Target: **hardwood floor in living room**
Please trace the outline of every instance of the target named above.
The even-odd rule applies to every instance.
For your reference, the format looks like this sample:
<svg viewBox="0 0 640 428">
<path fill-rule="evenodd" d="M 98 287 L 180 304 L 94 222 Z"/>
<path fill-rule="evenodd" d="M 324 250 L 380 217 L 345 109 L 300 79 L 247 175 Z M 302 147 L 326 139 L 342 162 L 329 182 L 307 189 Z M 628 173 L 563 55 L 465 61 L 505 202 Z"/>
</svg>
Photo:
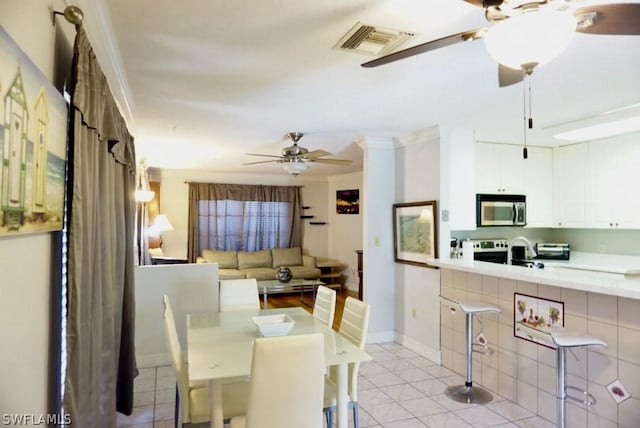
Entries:
<svg viewBox="0 0 640 428">
<path fill-rule="evenodd" d="M 313 309 L 313 298 L 310 292 L 309 293 L 305 292 L 301 302 L 300 293 L 295 292 L 296 293 L 271 294 L 268 296 L 267 303 L 268 308 L 301 307 L 311 313 Z M 333 326 L 334 330 L 338 330 L 344 307 L 344 303 L 347 297 L 357 298 L 358 294 L 357 291 L 347 290 L 343 288 L 343 289 L 336 290 L 336 307 Z"/>
</svg>

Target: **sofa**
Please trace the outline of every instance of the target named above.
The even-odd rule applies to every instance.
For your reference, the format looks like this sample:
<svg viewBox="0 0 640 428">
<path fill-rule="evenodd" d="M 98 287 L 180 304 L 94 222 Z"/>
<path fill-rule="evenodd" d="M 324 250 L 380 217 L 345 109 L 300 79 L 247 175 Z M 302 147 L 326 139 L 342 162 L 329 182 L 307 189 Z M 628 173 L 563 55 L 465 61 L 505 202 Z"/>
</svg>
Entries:
<svg viewBox="0 0 640 428">
<path fill-rule="evenodd" d="M 320 269 L 316 267 L 315 257 L 304 253 L 300 247 L 280 248 L 267 249 L 253 252 L 237 251 L 220 251 L 207 249 L 203 250 L 201 256 L 197 257 L 196 263 L 218 263 L 218 271 L 219 279 L 233 279 L 254 278 L 258 280 L 271 280 L 276 279 L 276 272 L 281 267 L 288 267 L 291 271 L 294 279 L 317 279 L 321 273 Z"/>
</svg>

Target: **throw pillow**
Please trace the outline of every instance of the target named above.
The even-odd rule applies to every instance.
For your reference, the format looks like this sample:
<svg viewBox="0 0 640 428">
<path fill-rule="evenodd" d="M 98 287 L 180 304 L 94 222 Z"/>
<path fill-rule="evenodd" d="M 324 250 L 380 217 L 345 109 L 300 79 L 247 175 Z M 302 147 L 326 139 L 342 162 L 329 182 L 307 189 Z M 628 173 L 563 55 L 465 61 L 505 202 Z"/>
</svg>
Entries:
<svg viewBox="0 0 640 428">
<path fill-rule="evenodd" d="M 272 265 L 271 250 L 262 250 L 260 251 L 252 252 L 248 252 L 238 251 L 238 269 L 260 267 L 265 267 L 270 268 Z"/>
<path fill-rule="evenodd" d="M 207 249 L 202 251 L 202 257 L 209 263 L 218 263 L 218 269 L 238 269 L 238 260 L 236 251 L 223 251 L 209 250 Z"/>
<path fill-rule="evenodd" d="M 292 248 L 273 248 L 272 251 L 273 263 L 271 267 L 275 268 L 283 266 L 303 266 L 302 252 L 300 247 L 294 247 Z"/>
</svg>

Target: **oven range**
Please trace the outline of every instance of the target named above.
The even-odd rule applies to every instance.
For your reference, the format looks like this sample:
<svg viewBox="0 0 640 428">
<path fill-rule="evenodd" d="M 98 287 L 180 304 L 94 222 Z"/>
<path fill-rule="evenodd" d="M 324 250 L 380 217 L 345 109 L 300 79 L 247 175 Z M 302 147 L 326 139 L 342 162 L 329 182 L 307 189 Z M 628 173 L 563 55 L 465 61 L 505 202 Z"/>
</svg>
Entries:
<svg viewBox="0 0 640 428">
<path fill-rule="evenodd" d="M 494 263 L 503 264 L 507 264 L 508 260 L 508 248 L 509 244 L 507 239 L 483 239 L 481 240 L 471 240 L 474 251 L 474 260 Z"/>
</svg>

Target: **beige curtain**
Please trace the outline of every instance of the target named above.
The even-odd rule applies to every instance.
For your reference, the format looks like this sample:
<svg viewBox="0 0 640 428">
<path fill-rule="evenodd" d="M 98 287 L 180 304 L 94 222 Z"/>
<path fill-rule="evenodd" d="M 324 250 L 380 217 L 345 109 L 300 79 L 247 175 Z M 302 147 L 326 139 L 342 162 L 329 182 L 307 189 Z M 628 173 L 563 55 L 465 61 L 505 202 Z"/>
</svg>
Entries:
<svg viewBox="0 0 640 428">
<path fill-rule="evenodd" d="M 188 259 L 194 263 L 199 255 L 199 201 L 230 200 L 240 201 L 283 202 L 289 202 L 292 208 L 289 213 L 291 228 L 288 247 L 302 247 L 302 202 L 300 186 L 277 186 L 210 183 L 189 183 L 188 237 Z"/>
<path fill-rule="evenodd" d="M 63 404 L 75 427 L 116 427 L 116 410 L 130 415 L 133 405 L 133 379 L 136 372 L 134 352 L 134 283 L 133 274 L 135 160 L 133 139 L 129 134 L 83 29 L 79 26 L 75 43 L 70 128 L 68 218 L 68 271 L 67 368 Z"/>
</svg>

